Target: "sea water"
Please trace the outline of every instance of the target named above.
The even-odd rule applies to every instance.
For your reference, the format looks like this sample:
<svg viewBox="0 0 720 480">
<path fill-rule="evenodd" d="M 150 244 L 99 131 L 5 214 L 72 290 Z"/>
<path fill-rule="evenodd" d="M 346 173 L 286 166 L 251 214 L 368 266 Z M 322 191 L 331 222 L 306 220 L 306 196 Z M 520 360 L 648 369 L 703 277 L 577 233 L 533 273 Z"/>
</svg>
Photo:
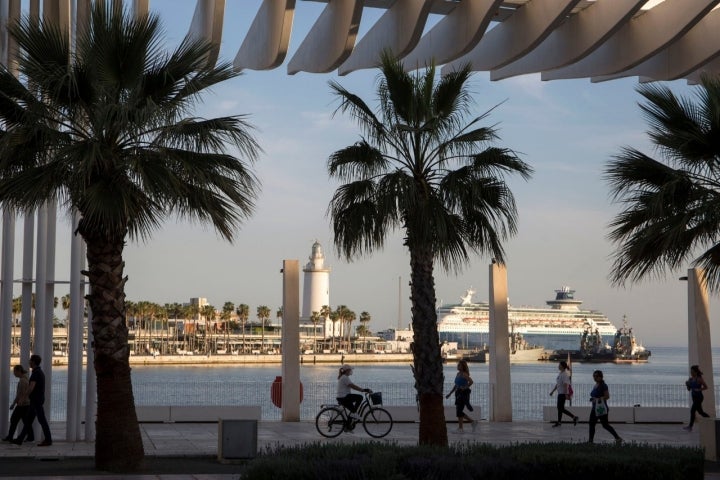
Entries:
<svg viewBox="0 0 720 480">
<path fill-rule="evenodd" d="M 283 373 L 280 364 L 221 366 L 199 364 L 195 366 L 181 365 L 135 366 L 131 369 L 135 399 L 137 405 L 204 404 L 209 399 L 216 405 L 261 404 L 265 418 L 271 383 Z M 597 369 L 602 370 L 617 405 L 636 404 L 665 406 L 686 404 L 684 383 L 689 374 L 687 348 L 667 347 L 655 347 L 648 363 L 615 364 L 609 363 L 572 363 L 572 370 L 577 402 L 585 399 L 593 385 L 592 372 Z M 404 364 L 355 364 L 352 380 L 358 385 L 386 391 L 385 404 L 414 404 L 413 378 L 410 363 Z M 522 411 L 533 408 L 532 399 L 536 397 L 548 404 L 555 402 L 547 394 L 554 384 L 557 373 L 557 362 L 536 362 L 511 365 L 514 410 Z M 310 411 L 304 413 L 311 416 L 318 403 L 332 401 L 339 365 L 320 364 L 314 365 L 303 364 L 300 371 L 301 381 L 305 387 L 305 403 Z M 52 367 L 53 396 L 51 418 L 58 421 L 65 418 L 67 367 Z M 474 399 L 479 405 L 487 402 L 486 388 L 489 378 L 489 364 L 470 363 L 470 373 L 477 385 L 473 394 Z M 456 362 L 449 362 L 444 367 L 446 390 L 450 389 L 456 372 Z M 715 384 L 720 386 L 720 347 L 713 350 L 715 370 Z M 658 396 L 658 392 L 664 392 L 665 397 Z"/>
</svg>

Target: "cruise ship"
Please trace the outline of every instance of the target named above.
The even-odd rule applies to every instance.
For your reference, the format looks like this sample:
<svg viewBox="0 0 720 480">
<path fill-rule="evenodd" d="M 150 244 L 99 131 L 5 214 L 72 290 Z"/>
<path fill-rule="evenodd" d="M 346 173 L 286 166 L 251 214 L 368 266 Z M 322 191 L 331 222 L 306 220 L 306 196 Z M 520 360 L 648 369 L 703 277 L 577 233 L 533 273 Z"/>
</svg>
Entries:
<svg viewBox="0 0 720 480">
<path fill-rule="evenodd" d="M 600 311 L 580 309 L 582 302 L 574 297 L 575 291 L 566 285 L 556 291 L 555 299 L 546 301 L 548 308 L 508 306 L 509 326 L 513 332 L 521 334 L 527 342 L 540 345 L 547 349 L 577 349 L 583 332 L 588 328 L 598 332 L 601 336 L 611 338 L 616 334 L 617 328 Z M 489 342 L 489 302 L 474 303 L 472 298 L 476 291 L 469 288 L 461 298 L 461 303 L 440 306 L 437 310 L 438 320 L 438 331 L 441 341 L 456 342 L 460 348 L 468 348 L 481 347 Z"/>
</svg>

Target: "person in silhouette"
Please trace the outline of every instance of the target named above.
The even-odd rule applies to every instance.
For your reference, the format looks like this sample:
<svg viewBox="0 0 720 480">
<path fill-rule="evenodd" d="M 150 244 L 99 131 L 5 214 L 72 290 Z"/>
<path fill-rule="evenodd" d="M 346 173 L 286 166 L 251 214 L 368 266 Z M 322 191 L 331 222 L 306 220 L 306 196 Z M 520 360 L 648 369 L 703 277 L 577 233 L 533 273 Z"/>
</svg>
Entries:
<svg viewBox="0 0 720 480">
<path fill-rule="evenodd" d="M 16 391 L 16 395 L 10 407 L 12 411 L 8 434 L 2 441 L 12 441 L 14 437 L 16 429 L 21 419 L 23 420 L 23 428 L 25 425 L 25 419 L 28 413 L 30 403 L 27 394 L 29 387 L 29 381 L 26 370 L 19 364 L 14 366 L 13 373 L 18 380 Z M 29 441 L 34 441 L 33 432 L 31 428 L 28 438 Z"/>
<path fill-rule="evenodd" d="M 31 427 L 33 420 L 37 417 L 39 423 L 43 431 L 44 439 L 38 446 L 48 446 L 52 445 L 52 438 L 48 422 L 46 418 L 43 405 L 45 400 L 45 376 L 40 366 L 41 358 L 39 355 L 31 355 L 29 363 L 32 372 L 29 381 L 29 386 L 27 396 L 29 403 L 28 416 L 23 420 L 24 426 L 20 436 L 11 442 L 21 445 L 26 437 L 30 437 L 32 429 Z"/>
<path fill-rule="evenodd" d="M 469 373 L 469 368 L 466 360 L 460 360 L 457 365 L 457 373 L 455 379 L 453 388 L 446 396 L 448 399 L 454 392 L 455 396 L 456 415 L 458 419 L 458 427 L 455 433 L 464 433 L 463 426 L 463 422 L 466 421 L 471 424 L 472 431 L 475 431 L 478 422 L 469 417 L 463 410 L 467 407 L 472 413 L 473 409 L 470 403 L 470 397 L 471 391 L 470 386 L 474 383 Z"/>
<path fill-rule="evenodd" d="M 549 394 L 551 397 L 557 390 L 557 421 L 553 423 L 553 427 L 557 427 L 561 426 L 562 415 L 565 414 L 572 418 L 574 425 L 577 425 L 578 417 L 568 410 L 565 407 L 566 400 L 570 399 L 571 384 L 570 371 L 566 361 L 560 361 L 558 367 L 559 373 L 556 379 L 556 384 Z"/>
<path fill-rule="evenodd" d="M 616 444 L 620 445 L 623 440 L 609 423 L 609 408 L 606 401 L 610 398 L 608 386 L 604 381 L 603 372 L 599 370 L 594 370 L 593 375 L 595 385 L 591 392 L 591 397 L 592 407 L 590 412 L 589 425 L 589 443 L 593 443 L 594 439 L 596 425 L 599 420 L 602 426 L 614 437 Z"/>
<path fill-rule="evenodd" d="M 695 419 L 696 412 L 705 418 L 710 416 L 703 410 L 702 405 L 704 398 L 703 391 L 708 388 L 698 365 L 693 365 L 690 369 L 690 377 L 685 383 L 687 388 L 691 393 L 692 404 L 690 412 L 690 423 L 685 427 L 682 428 L 687 431 L 692 431 Z"/>
</svg>

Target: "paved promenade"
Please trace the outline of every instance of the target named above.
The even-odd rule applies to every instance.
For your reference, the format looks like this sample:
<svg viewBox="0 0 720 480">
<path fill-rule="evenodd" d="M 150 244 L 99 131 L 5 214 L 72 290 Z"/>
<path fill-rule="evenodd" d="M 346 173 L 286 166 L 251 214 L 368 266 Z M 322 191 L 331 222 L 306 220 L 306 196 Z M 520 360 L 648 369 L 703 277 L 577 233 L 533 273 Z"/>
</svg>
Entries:
<svg viewBox="0 0 720 480">
<path fill-rule="evenodd" d="M 130 477 L 136 480 L 158 479 L 169 480 L 191 479 L 226 480 L 239 478 L 242 466 L 221 464 L 217 461 L 218 443 L 218 424 L 175 423 L 171 424 L 140 424 L 146 455 L 146 471 Z M 53 423 L 54 444 L 48 448 L 29 443 L 19 446 L 3 442 L 0 446 L 0 478 L 80 479 L 86 480 L 100 476 L 93 469 L 94 443 L 64 441 L 64 423 Z M 456 424 L 448 424 L 451 442 L 485 442 L 503 444 L 542 441 L 586 442 L 588 437 L 588 425 L 583 423 L 577 425 L 565 424 L 558 428 L 552 428 L 550 423 L 529 422 L 496 423 L 480 422 L 475 432 L 468 431 L 462 434 L 452 433 Z M 335 439 L 325 439 L 317 433 L 313 423 L 260 422 L 258 428 L 258 451 L 278 446 L 291 446 L 315 442 L 363 442 L 372 440 L 359 425 L 354 434 L 343 434 Z M 683 431 L 680 424 L 614 424 L 618 434 L 627 442 L 689 446 L 700 445 L 697 431 L 690 433 Z M 417 442 L 418 424 L 395 424 L 393 430 L 383 441 L 411 445 Z M 611 443 L 612 437 L 601 428 L 597 428 L 595 441 Z M 121 475 L 106 475 L 102 479 L 129 478 Z M 708 473 L 705 478 L 720 479 L 720 474 Z"/>
</svg>

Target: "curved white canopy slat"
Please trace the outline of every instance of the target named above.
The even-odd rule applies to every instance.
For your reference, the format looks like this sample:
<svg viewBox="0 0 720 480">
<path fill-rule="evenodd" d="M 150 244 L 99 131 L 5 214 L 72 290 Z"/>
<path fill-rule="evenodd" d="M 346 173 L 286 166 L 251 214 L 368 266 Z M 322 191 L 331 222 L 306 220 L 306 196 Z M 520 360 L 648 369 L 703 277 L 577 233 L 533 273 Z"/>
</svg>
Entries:
<svg viewBox="0 0 720 480">
<path fill-rule="evenodd" d="M 643 77 L 643 81 L 660 80 L 673 80 L 684 77 L 701 68 L 720 54 L 720 9 L 715 9 L 703 18 L 680 39 L 661 52 L 639 65 L 612 76 L 592 77 L 593 82 L 610 80 L 623 77 L 634 76 Z"/>
<path fill-rule="evenodd" d="M 295 0 L 264 0 L 251 25 L 249 31 L 235 57 L 233 65 L 236 70 L 248 69 L 257 70 L 265 70 L 275 68 L 282 64 L 287 53 L 293 21 L 295 8 Z"/>
<path fill-rule="evenodd" d="M 443 74 L 451 71 L 466 63 L 470 63 L 472 70 L 490 70 L 502 67 L 516 60 L 529 52 L 542 42 L 557 26 L 563 22 L 579 0 L 531 0 L 517 10 L 510 18 L 486 32 L 476 47 L 468 53 L 445 65 L 442 70 Z"/>
<path fill-rule="evenodd" d="M 363 3 L 359 0 L 330 0 L 318 19 L 289 62 L 287 69 L 288 74 L 292 75 L 301 71 L 315 73 L 327 73 L 335 69 L 346 60 L 352 51 L 358 31 L 363 9 Z"/>
<path fill-rule="evenodd" d="M 348 59 L 339 66 L 338 73 L 344 75 L 360 69 L 371 68 L 377 66 L 382 51 L 387 49 L 397 56 L 402 57 L 414 49 L 421 37 L 433 0 L 397 0 L 381 17 L 356 45 Z"/>
<path fill-rule="evenodd" d="M 420 40 L 416 48 L 403 58 L 404 64 L 408 69 L 423 68 L 433 60 L 438 65 L 454 60 L 472 50 L 482 38 L 495 15 L 503 0 L 477 0 L 460 2 L 428 32 Z"/>
<path fill-rule="evenodd" d="M 491 71 L 491 80 L 499 80 L 518 75 L 531 73 L 564 66 L 577 61 L 590 53 L 600 46 L 606 39 L 620 28 L 637 13 L 646 0 L 614 0 L 595 2 L 576 14 L 570 17 L 551 34 L 535 49 L 519 59 L 503 67 Z"/>
<path fill-rule="evenodd" d="M 225 4 L 225 0 L 198 0 L 191 25 L 188 33 L 191 38 L 199 39 L 203 39 L 212 43 L 214 47 L 208 56 L 208 63 L 215 64 L 218 58 L 222 37 L 222 31 L 224 16 Z"/>
<path fill-rule="evenodd" d="M 683 0 L 666 0 L 642 14 L 630 20 L 600 47 L 588 56 L 573 64 L 559 69 L 542 72 L 542 80 L 549 80 L 592 77 L 615 74 L 638 65 L 668 46 L 683 35 L 718 3 L 718 0 L 694 0 L 690 2 Z"/>
</svg>

